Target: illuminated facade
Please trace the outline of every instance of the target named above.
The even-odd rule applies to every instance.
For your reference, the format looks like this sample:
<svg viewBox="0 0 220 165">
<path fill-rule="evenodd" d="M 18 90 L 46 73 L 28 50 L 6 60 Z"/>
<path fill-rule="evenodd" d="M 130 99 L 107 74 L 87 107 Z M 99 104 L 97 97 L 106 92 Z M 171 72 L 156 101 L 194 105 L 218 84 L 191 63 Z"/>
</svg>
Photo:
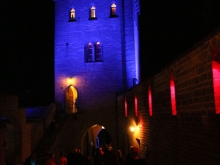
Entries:
<svg viewBox="0 0 220 165">
<path fill-rule="evenodd" d="M 137 84 L 139 79 L 139 39 L 138 28 L 139 0 L 107 0 L 103 1 L 99 0 L 94 0 L 90 1 L 82 0 L 78 1 L 74 0 L 62 1 L 64 0 L 55 0 L 55 23 L 54 62 L 54 71 L 55 101 L 62 109 L 67 114 L 73 114 L 74 120 L 68 121 L 69 125 L 65 128 L 68 135 L 65 140 L 69 139 L 69 145 L 64 148 L 66 153 L 70 152 L 73 146 L 79 148 L 83 151 L 91 152 L 91 147 L 101 145 L 101 139 L 98 139 L 99 133 L 104 127 L 111 137 L 109 143 L 113 146 L 117 146 L 116 102 L 117 94 L 130 88 Z"/>
<path fill-rule="evenodd" d="M 62 106 L 66 113 L 74 113 L 78 111 L 91 111 L 95 110 L 106 111 L 115 111 L 114 101 L 117 93 L 128 89 L 134 85 L 134 80 L 139 80 L 139 51 L 138 26 L 139 4 L 138 0 L 115 0 L 117 1 L 107 0 L 103 1 L 97 0 L 89 1 L 83 0 L 79 1 L 71 0 L 67 1 L 55 0 L 55 59 L 54 63 L 55 71 L 55 101 L 62 104 Z"/>
</svg>

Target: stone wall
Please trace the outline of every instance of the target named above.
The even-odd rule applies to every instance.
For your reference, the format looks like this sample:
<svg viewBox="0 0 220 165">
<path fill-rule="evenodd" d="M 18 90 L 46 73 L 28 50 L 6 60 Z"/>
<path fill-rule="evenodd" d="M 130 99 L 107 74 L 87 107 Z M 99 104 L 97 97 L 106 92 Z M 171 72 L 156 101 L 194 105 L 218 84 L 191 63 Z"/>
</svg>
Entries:
<svg viewBox="0 0 220 165">
<path fill-rule="evenodd" d="M 207 37 L 206 40 L 202 41 L 185 53 L 178 59 L 151 78 L 144 81 L 121 95 L 117 97 L 118 116 L 119 136 L 119 147 L 123 150 L 126 155 L 130 146 L 138 146 L 139 148 L 141 157 L 147 157 L 149 164 L 161 164 L 165 165 L 176 164 L 218 164 L 220 159 L 219 155 L 220 139 L 219 125 L 220 126 L 219 116 L 216 111 L 215 104 L 215 100 L 220 100 L 217 95 L 214 99 L 213 80 L 213 61 L 213 53 L 214 47 L 220 49 L 220 45 L 219 32 L 217 31 L 214 35 Z M 176 107 L 177 115 L 172 115 L 172 111 L 170 93 L 170 75 L 173 73 L 174 77 L 176 100 Z M 148 90 L 150 85 L 152 95 L 152 116 L 149 115 Z M 136 118 L 134 110 L 135 109 L 134 96 L 138 101 L 138 115 Z M 124 112 L 125 108 L 124 103 L 126 98 L 128 109 L 128 115 L 126 118 Z M 132 126 L 136 128 L 133 134 L 129 128 Z M 140 147 L 136 139 L 140 139 Z"/>
<path fill-rule="evenodd" d="M 51 112 L 52 116 L 48 113 L 50 117 L 43 116 L 46 118 L 29 121 L 26 120 L 26 108 L 18 108 L 18 97 L 3 93 L 4 94 L 0 93 L 0 115 L 2 119 L 0 127 L 0 164 L 4 164 L 3 162 L 5 161 L 16 165 L 20 165 L 29 155 L 41 138 L 43 134 L 46 127 L 46 121 L 48 120 L 52 121 L 51 117 L 55 115 L 55 105 L 51 104 L 48 108 L 48 112 Z"/>
</svg>

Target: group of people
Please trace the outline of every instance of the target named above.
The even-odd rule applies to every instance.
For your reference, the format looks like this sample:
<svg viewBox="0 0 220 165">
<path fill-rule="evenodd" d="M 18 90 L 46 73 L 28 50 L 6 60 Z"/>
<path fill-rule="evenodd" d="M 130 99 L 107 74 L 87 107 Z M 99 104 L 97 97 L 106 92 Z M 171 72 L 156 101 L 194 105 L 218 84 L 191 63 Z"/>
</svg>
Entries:
<svg viewBox="0 0 220 165">
<path fill-rule="evenodd" d="M 34 152 L 26 159 L 24 165 L 147 165 L 147 161 L 146 160 L 139 157 L 138 152 L 138 148 L 136 147 L 132 147 L 131 146 L 130 151 L 126 156 L 126 157 L 123 156 L 121 151 L 119 150 L 113 150 L 112 148 L 106 147 L 99 147 L 101 148 L 97 148 L 92 152 L 92 156 L 89 155 L 91 154 L 87 154 L 83 155 L 78 148 L 74 148 L 71 153 L 66 156 L 65 156 L 63 152 L 61 152 L 58 161 L 55 161 L 54 157 L 54 153 L 50 153 L 45 161 L 38 164 L 36 162 L 36 153 Z"/>
<path fill-rule="evenodd" d="M 112 149 L 110 150 L 106 147 L 102 148 L 97 148 L 94 157 L 94 164 L 92 165 L 148 165 L 147 160 L 139 157 L 138 148 L 136 147 L 132 147 L 131 146 L 130 151 L 126 156 L 126 157 L 123 156 L 121 150 L 114 150 Z"/>
<path fill-rule="evenodd" d="M 63 152 L 60 153 L 60 155 L 58 163 L 57 164 L 54 158 L 55 154 L 54 156 L 54 153 L 49 153 L 45 159 L 44 161 L 44 159 L 40 161 L 36 159 L 36 152 L 32 152 L 30 156 L 25 159 L 24 165 L 68 165 L 67 162 L 67 158 L 65 157 Z"/>
</svg>

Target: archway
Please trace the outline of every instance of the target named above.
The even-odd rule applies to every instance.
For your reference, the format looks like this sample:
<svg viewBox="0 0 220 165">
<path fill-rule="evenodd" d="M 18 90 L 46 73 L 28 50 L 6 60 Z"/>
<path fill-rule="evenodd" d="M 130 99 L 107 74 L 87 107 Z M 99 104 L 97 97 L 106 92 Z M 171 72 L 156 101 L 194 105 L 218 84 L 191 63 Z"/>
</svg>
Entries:
<svg viewBox="0 0 220 165">
<path fill-rule="evenodd" d="M 112 138 L 108 130 L 105 129 L 105 127 L 97 124 L 96 124 L 92 126 L 86 131 L 86 132 L 83 137 L 82 149 L 84 154 L 90 154 L 88 155 L 93 156 L 94 153 L 96 148 L 98 148 L 106 146 L 106 145 L 111 147 L 112 143 Z"/>
<path fill-rule="evenodd" d="M 66 89 L 65 96 L 65 112 L 68 114 L 76 113 L 77 111 L 77 103 L 78 93 L 76 89 L 71 85 L 72 86 L 70 86 Z"/>
<path fill-rule="evenodd" d="M 99 146 L 99 147 L 107 145 L 107 146 L 111 147 L 112 143 L 112 139 L 109 133 L 106 129 L 102 129 L 98 134 L 97 139 Z"/>
</svg>

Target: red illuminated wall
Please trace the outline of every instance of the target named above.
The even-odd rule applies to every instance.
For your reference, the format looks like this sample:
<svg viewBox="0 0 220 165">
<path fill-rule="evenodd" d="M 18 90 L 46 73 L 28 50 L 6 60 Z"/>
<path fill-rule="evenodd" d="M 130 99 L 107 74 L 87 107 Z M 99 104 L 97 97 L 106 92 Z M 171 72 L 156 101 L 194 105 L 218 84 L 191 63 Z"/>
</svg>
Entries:
<svg viewBox="0 0 220 165">
<path fill-rule="evenodd" d="M 135 116 L 138 116 L 138 101 L 136 96 L 134 100 L 135 102 Z"/>
<path fill-rule="evenodd" d="M 124 154 L 128 151 L 129 146 L 135 146 L 139 147 L 141 157 L 147 157 L 149 164 L 158 164 L 169 165 L 174 164 L 183 165 L 187 164 L 192 165 L 202 164 L 206 165 L 213 164 L 219 164 L 220 160 L 219 152 L 220 144 L 220 116 L 220 62 L 216 62 L 220 60 L 219 50 L 220 48 L 220 28 L 218 33 L 210 37 L 206 40 L 202 41 L 186 52 L 174 62 L 159 72 L 148 79 L 144 80 L 139 84 L 118 97 L 118 111 L 123 117 L 119 117 L 119 130 L 121 131 L 119 135 L 119 148 L 124 148 Z M 126 96 L 128 107 L 128 117 L 124 118 L 124 96 Z M 138 117 L 134 113 L 134 94 L 138 99 Z M 129 129 L 133 125 L 135 128 L 133 134 Z M 137 126 L 141 123 L 143 125 L 141 128 Z M 141 142 L 139 146 L 137 139 Z M 213 49 L 215 53 L 213 56 Z"/>
<path fill-rule="evenodd" d="M 125 97 L 124 102 L 124 114 L 126 118 L 128 114 L 127 113 L 127 101 Z"/>
<path fill-rule="evenodd" d="M 177 114 L 176 107 L 176 102 L 175 89 L 174 76 L 175 75 L 171 74 L 170 79 L 170 93 L 171 101 L 172 115 L 176 115 Z"/>
<path fill-rule="evenodd" d="M 152 116 L 152 95 L 150 85 L 148 88 L 148 99 L 149 111 L 149 115 Z"/>
<path fill-rule="evenodd" d="M 212 66 L 213 80 L 214 96 L 215 103 L 216 113 L 216 114 L 220 114 L 220 63 L 216 62 L 217 61 L 212 61 Z"/>
</svg>

